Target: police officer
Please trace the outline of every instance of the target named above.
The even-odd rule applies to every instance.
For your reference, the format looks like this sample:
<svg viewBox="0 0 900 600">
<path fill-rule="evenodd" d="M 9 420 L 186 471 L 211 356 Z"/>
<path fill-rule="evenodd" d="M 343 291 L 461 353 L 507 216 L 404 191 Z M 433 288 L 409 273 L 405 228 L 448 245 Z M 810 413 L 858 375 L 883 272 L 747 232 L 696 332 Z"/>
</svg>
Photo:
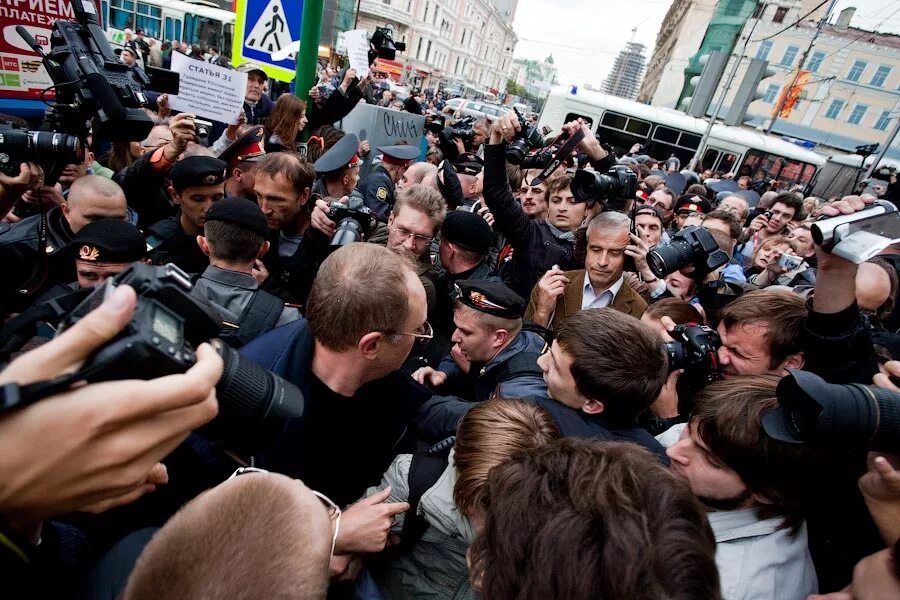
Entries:
<svg viewBox="0 0 900 600">
<path fill-rule="evenodd" d="M 479 402 L 494 397 L 519 398 L 547 398 L 547 387 L 537 361 L 545 346 L 544 340 L 534 332 L 524 330 L 523 316 L 526 306 L 526 301 L 501 282 L 486 280 L 467 280 L 454 283 L 455 300 L 454 321 L 456 328 L 451 338 L 453 345 L 451 352 L 440 364 L 437 370 L 427 366 L 413 372 L 413 378 L 420 383 L 434 387 L 444 385 L 443 392 L 449 392 L 471 402 Z"/>
<path fill-rule="evenodd" d="M 88 224 L 78 232 L 68 247 L 69 254 L 74 257 L 77 282 L 68 286 L 72 289 L 97 287 L 108 279 L 124 271 L 134 262 L 144 260 L 146 255 L 146 244 L 143 236 L 138 228 L 122 220 L 105 218 Z"/>
<path fill-rule="evenodd" d="M 231 197 L 242 197 L 256 202 L 256 195 L 254 191 L 255 179 L 253 172 L 253 164 L 265 157 L 264 142 L 264 126 L 254 126 L 220 152 L 218 158 L 227 164 L 227 177 L 225 183 L 225 195 Z"/>
<path fill-rule="evenodd" d="M 255 275 L 259 273 L 260 259 L 269 249 L 268 228 L 265 217 L 258 205 L 244 198 L 227 198 L 213 204 L 207 213 L 204 231 L 197 239 L 198 246 L 209 258 L 209 264 L 195 284 L 191 294 L 213 303 L 223 321 L 222 339 L 238 348 L 271 329 L 301 318 L 296 306 L 288 306 L 279 298 L 261 289 Z"/>
<path fill-rule="evenodd" d="M 361 161 L 358 155 L 359 141 L 355 134 L 347 134 L 339 140 L 314 163 L 316 173 L 320 176 L 316 181 L 312 189 L 314 195 L 339 199 L 345 196 L 349 196 L 355 189 L 359 181 L 359 174 Z"/>
<path fill-rule="evenodd" d="M 226 163 L 216 158 L 205 156 L 191 156 L 178 161 L 169 172 L 171 183 L 168 192 L 180 209 L 177 215 L 157 222 L 145 231 L 150 261 L 155 265 L 174 263 L 188 273 L 201 273 L 209 263 L 207 258 L 197 245 L 196 238 L 202 232 L 207 212 L 213 204 L 223 198 L 226 172 Z"/>
<path fill-rule="evenodd" d="M 367 178 L 360 182 L 358 188 L 364 199 L 364 204 L 375 212 L 379 219 L 386 221 L 394 203 L 395 184 L 400 180 L 409 164 L 419 156 L 419 147 L 409 145 L 396 145 L 394 146 L 384 146 L 377 148 L 383 155 L 383 162 L 374 168 Z"/>
</svg>

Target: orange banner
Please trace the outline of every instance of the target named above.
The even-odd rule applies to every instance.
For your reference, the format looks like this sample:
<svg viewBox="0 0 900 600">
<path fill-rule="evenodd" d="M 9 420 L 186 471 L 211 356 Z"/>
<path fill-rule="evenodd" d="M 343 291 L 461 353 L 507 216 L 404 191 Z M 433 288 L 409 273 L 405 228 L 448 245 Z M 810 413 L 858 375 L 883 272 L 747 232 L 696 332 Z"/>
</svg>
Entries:
<svg viewBox="0 0 900 600">
<path fill-rule="evenodd" d="M 795 107 L 801 96 L 804 86 L 809 83 L 811 72 L 801 70 L 793 86 L 787 87 L 783 89 L 776 107 L 776 111 L 780 105 L 780 111 L 776 114 L 773 110 L 773 116 L 780 118 L 788 118 Z"/>
</svg>

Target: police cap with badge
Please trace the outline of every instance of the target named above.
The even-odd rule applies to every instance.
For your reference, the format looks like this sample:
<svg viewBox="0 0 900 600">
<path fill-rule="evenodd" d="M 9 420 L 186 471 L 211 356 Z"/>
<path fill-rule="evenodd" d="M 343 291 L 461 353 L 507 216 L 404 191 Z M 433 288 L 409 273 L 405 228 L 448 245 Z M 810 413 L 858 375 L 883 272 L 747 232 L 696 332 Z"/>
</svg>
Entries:
<svg viewBox="0 0 900 600">
<path fill-rule="evenodd" d="M 379 146 L 377 150 L 383 154 L 382 162 L 385 164 L 396 165 L 406 167 L 420 155 L 420 150 L 418 146 L 406 145 L 394 145 L 390 146 Z"/>
<path fill-rule="evenodd" d="M 175 190 L 179 192 L 190 187 L 209 186 L 223 184 L 226 178 L 226 170 L 227 166 L 225 162 L 217 158 L 206 156 L 190 156 L 176 162 L 169 171 L 169 177 Z"/>
<path fill-rule="evenodd" d="M 486 280 L 463 280 L 454 284 L 454 298 L 463 304 L 480 312 L 507 319 L 519 319 L 523 317 L 527 305 L 525 300 L 502 282 Z"/>
<path fill-rule="evenodd" d="M 464 174 L 473 176 L 477 176 L 483 169 L 483 160 L 473 153 L 463 153 L 456 158 L 452 164 L 454 171 L 458 174 Z"/>
<path fill-rule="evenodd" d="M 219 154 L 218 158 L 226 163 L 229 171 L 233 170 L 237 166 L 242 162 L 255 162 L 261 160 L 265 157 L 264 142 L 264 127 L 260 125 L 252 127 L 244 134 L 227 147 Z"/>
<path fill-rule="evenodd" d="M 145 259 L 147 248 L 145 240 L 139 229 L 133 225 L 119 219 L 105 218 L 87 224 L 78 232 L 68 246 L 69 250 L 76 259 L 96 263 L 130 263 Z"/>
<path fill-rule="evenodd" d="M 354 134 L 350 133 L 345 135 L 323 154 L 314 164 L 314 168 L 318 174 L 338 173 L 344 169 L 358 166 L 361 162 L 358 154 L 359 146 L 359 142 L 358 137 Z"/>
<path fill-rule="evenodd" d="M 226 222 L 237 226 L 242 229 L 257 233 L 264 237 L 268 235 L 269 230 L 265 216 L 257 204 L 247 199 L 239 197 L 228 197 L 212 204 L 206 214 L 205 220 L 206 224 L 213 222 Z"/>
</svg>

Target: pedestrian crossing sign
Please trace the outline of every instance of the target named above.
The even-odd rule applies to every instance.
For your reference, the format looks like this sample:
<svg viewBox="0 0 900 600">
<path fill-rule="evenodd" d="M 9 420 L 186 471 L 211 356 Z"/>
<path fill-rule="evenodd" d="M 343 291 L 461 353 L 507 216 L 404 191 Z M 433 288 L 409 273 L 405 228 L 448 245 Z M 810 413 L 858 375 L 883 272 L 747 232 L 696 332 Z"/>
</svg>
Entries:
<svg viewBox="0 0 900 600">
<path fill-rule="evenodd" d="M 235 29 L 233 41 L 232 59 L 235 66 L 248 62 L 258 63 L 271 78 L 282 81 L 292 81 L 295 76 L 295 59 L 291 57 L 276 61 L 273 56 L 300 38 L 303 0 L 236 0 L 235 13 Z"/>
</svg>

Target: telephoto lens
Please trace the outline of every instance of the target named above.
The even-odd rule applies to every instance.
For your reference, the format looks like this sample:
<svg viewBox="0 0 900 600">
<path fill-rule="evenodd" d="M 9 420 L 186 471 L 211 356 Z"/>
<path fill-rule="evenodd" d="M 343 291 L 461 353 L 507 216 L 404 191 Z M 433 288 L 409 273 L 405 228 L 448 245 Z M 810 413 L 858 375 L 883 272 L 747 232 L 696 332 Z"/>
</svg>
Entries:
<svg viewBox="0 0 900 600">
<path fill-rule="evenodd" d="M 706 275 L 729 262 L 729 255 L 721 250 L 709 230 L 698 226 L 687 226 L 673 236 L 669 244 L 657 247 L 647 254 L 647 262 L 651 270 L 657 277 L 662 278 L 689 265 L 693 265 L 695 269 L 692 275 L 695 279 Z"/>
<path fill-rule="evenodd" d="M 779 383 L 776 392 L 780 406 L 763 417 L 763 426 L 768 436 L 782 442 L 838 446 L 888 452 L 900 452 L 900 394 L 874 386 L 858 384 L 830 384 L 813 373 L 792 369 Z"/>
<path fill-rule="evenodd" d="M 218 339 L 214 339 L 211 343 L 223 360 L 224 366 L 222 375 L 216 386 L 216 390 L 220 414 L 227 418 L 236 418 L 248 420 L 251 427 L 272 419 L 298 418 L 303 416 L 305 404 L 302 392 L 294 384 L 242 357 L 239 352 Z"/>
</svg>

